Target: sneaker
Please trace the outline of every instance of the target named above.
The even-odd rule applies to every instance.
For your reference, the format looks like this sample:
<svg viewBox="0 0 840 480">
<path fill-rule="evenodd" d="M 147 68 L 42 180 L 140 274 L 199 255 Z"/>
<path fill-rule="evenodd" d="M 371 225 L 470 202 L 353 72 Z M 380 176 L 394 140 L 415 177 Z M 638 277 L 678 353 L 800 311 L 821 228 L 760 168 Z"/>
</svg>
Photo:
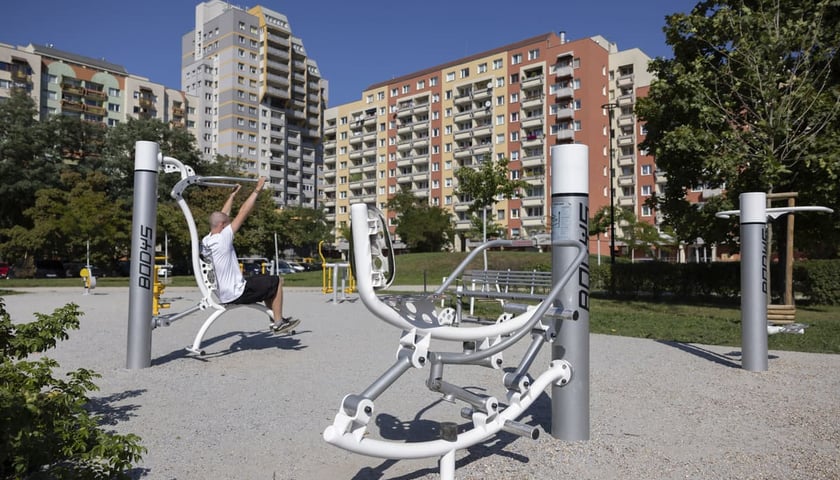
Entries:
<svg viewBox="0 0 840 480">
<path fill-rule="evenodd" d="M 278 333 L 282 333 L 287 332 L 291 330 L 297 326 L 300 322 L 300 320 L 293 320 L 289 318 L 284 317 L 282 322 L 278 324 L 273 324 L 271 328 L 274 332 Z"/>
</svg>

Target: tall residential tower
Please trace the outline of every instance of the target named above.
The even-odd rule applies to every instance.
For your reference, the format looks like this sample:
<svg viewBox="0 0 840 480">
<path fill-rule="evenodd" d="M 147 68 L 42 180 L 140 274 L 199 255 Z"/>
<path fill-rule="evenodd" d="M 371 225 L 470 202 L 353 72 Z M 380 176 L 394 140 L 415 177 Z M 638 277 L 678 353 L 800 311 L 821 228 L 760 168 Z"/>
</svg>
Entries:
<svg viewBox="0 0 840 480">
<path fill-rule="evenodd" d="M 314 60 L 308 57 L 301 39 L 293 36 L 288 19 L 282 14 L 260 6 L 245 10 L 220 0 L 210 0 L 196 6 L 195 29 L 182 37 L 182 89 L 199 99 L 196 111 L 197 145 L 207 159 L 223 154 L 233 158 L 248 172 L 268 177 L 278 206 L 317 206 L 318 171 L 322 162 L 321 127 L 327 87 Z"/>
</svg>

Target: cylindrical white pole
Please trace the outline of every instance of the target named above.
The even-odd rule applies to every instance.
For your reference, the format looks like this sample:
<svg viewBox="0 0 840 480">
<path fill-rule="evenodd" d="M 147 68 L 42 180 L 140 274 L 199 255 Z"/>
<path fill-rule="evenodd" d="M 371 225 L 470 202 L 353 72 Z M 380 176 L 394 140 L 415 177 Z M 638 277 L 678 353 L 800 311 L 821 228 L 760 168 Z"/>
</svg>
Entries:
<svg viewBox="0 0 840 480">
<path fill-rule="evenodd" d="M 138 141 L 135 146 L 134 196 L 130 272 L 128 333 L 127 338 L 127 368 L 131 369 L 148 368 L 151 363 L 152 304 L 153 274 L 155 263 L 157 184 L 159 165 L 159 147 L 156 142 Z"/>
<path fill-rule="evenodd" d="M 751 371 L 767 371 L 768 365 L 767 302 L 769 290 L 767 266 L 768 244 L 766 197 L 765 192 L 749 192 L 740 195 L 741 277 L 742 368 Z"/>
<path fill-rule="evenodd" d="M 588 259 L 576 266 L 578 272 L 561 291 L 554 305 L 564 310 L 576 310 L 580 314 L 576 320 L 555 320 L 557 335 L 552 348 L 552 360 L 566 360 L 572 365 L 573 373 L 571 381 L 563 385 L 552 385 L 552 436 L 558 439 L 572 441 L 588 440 L 590 436 L 589 379 L 589 271 Z M 588 247 L 589 193 L 589 169 L 588 146 L 579 144 L 565 144 L 551 147 L 552 169 L 551 215 L 552 223 L 551 236 L 552 242 L 573 240 L 581 242 L 584 248 Z M 552 246 L 552 278 L 555 283 L 572 265 L 578 252 L 567 247 Z"/>
</svg>

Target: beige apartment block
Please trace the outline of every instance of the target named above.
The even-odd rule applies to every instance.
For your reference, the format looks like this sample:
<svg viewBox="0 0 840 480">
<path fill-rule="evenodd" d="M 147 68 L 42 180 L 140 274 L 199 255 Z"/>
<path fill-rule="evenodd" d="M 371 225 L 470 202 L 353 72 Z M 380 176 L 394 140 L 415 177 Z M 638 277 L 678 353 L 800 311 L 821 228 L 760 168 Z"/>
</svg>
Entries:
<svg viewBox="0 0 840 480">
<path fill-rule="evenodd" d="M 548 33 L 369 86 L 362 93 L 360 100 L 328 109 L 324 116 L 324 182 L 320 193 L 329 219 L 335 223 L 336 245 L 341 243 L 338 232 L 349 224 L 350 204 L 362 202 L 382 210 L 392 219 L 395 215 L 386 208 L 387 200 L 405 187 L 430 204 L 450 211 L 456 228 L 455 250 L 466 250 L 475 243 L 467 237 L 472 223 L 467 211 L 472 199 L 458 193 L 455 171 L 464 167 L 474 168 L 487 158 L 508 158 L 511 178 L 523 179 L 528 185 L 518 198 L 498 201 L 488 212 L 488 218 L 504 227 L 507 239 L 545 238 L 550 231 L 551 175 L 563 175 L 563 171 L 551 172 L 550 148 L 556 144 L 581 143 L 590 147 L 590 212 L 610 204 L 610 188 L 628 187 L 627 192 L 640 191 L 635 184 L 625 185 L 627 178 L 642 179 L 641 173 L 619 175 L 610 171 L 610 141 L 616 152 L 619 140 L 638 143 L 642 137 L 631 107 L 650 79 L 646 72 L 647 56 L 637 49 L 621 53 L 601 36 L 568 41 L 563 34 Z M 622 150 L 624 161 L 639 169 L 646 161 L 634 144 Z M 620 102 L 620 112 L 613 111 L 613 126 L 607 104 Z M 641 205 L 640 197 L 635 196 L 633 206 Z M 620 125 L 622 134 L 611 135 Z M 620 156 L 612 155 L 613 166 Z M 613 195 L 616 206 L 620 197 Z"/>
<path fill-rule="evenodd" d="M 175 126 L 186 128 L 194 134 L 190 106 L 195 100 L 182 92 L 151 81 L 146 78 L 128 73 L 124 67 L 104 60 L 87 57 L 48 46 L 29 45 L 23 48 L 0 43 L 0 98 L 8 98 L 14 89 L 26 91 L 36 103 L 41 121 L 52 115 L 63 115 L 113 126 L 133 118 L 157 119 Z"/>
</svg>

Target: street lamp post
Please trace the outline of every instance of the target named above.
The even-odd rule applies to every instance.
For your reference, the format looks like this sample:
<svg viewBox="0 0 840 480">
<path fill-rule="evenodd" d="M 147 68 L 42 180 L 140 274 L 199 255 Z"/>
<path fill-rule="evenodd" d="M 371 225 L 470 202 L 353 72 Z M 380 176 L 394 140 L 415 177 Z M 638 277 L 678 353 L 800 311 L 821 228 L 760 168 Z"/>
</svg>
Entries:
<svg viewBox="0 0 840 480">
<path fill-rule="evenodd" d="M 610 261 L 611 265 L 615 265 L 615 218 L 614 195 L 614 163 L 612 139 L 613 115 L 613 110 L 619 106 L 615 103 L 602 104 L 601 109 L 608 109 L 608 137 L 609 159 L 609 179 L 610 183 L 609 188 L 610 216 Z"/>
</svg>

